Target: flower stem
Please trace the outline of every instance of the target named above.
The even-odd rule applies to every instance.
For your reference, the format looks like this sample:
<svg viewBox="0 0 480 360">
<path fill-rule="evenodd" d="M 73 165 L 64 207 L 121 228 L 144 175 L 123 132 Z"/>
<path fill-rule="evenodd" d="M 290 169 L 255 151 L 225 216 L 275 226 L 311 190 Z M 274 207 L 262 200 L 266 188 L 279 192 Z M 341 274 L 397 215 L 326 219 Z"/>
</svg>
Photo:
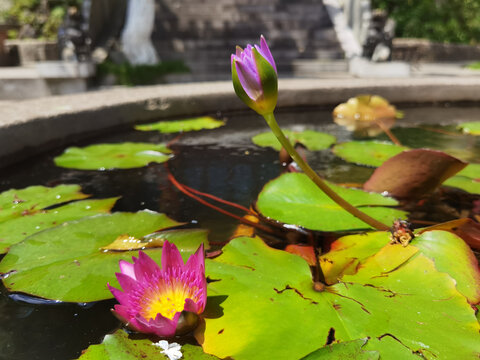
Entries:
<svg viewBox="0 0 480 360">
<path fill-rule="evenodd" d="M 263 115 L 263 116 L 274 134 L 293 159 L 310 179 L 328 196 L 336 203 L 351 214 L 377 230 L 389 230 L 390 227 L 364 213 L 349 203 L 341 197 L 327 185 L 325 181 L 307 164 L 297 152 L 283 133 L 277 123 L 273 114 L 273 113 Z"/>
</svg>

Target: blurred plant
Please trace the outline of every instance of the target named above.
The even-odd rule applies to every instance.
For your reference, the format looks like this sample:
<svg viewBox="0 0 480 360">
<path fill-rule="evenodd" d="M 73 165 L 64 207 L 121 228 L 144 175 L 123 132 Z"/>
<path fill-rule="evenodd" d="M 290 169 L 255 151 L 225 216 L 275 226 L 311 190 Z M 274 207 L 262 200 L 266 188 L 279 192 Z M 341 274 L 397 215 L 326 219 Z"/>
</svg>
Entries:
<svg viewBox="0 0 480 360">
<path fill-rule="evenodd" d="M 396 35 L 400 37 L 407 37 L 426 38 L 434 41 L 458 43 L 477 44 L 480 38 L 480 2 L 477 0 L 451 0 L 447 1 L 429 0 L 372 0 L 372 7 L 385 9 L 388 13 L 397 22 L 396 31 Z"/>
<path fill-rule="evenodd" d="M 19 30 L 9 31 L 9 37 L 28 38 L 36 38 L 55 39 L 59 28 L 62 23 L 66 13 L 67 8 L 71 6 L 77 7 L 81 6 L 82 0 L 13 0 L 12 5 L 9 9 L 2 14 L 6 22 L 20 26 Z"/>
<path fill-rule="evenodd" d="M 101 78 L 111 74 L 116 77 L 116 83 L 119 85 L 135 86 L 136 85 L 145 85 L 159 83 L 165 75 L 176 73 L 189 73 L 189 68 L 181 61 L 167 61 L 152 65 L 132 65 L 128 63 L 122 63 L 118 64 L 108 60 L 98 65 L 97 69 L 97 73 Z"/>
</svg>

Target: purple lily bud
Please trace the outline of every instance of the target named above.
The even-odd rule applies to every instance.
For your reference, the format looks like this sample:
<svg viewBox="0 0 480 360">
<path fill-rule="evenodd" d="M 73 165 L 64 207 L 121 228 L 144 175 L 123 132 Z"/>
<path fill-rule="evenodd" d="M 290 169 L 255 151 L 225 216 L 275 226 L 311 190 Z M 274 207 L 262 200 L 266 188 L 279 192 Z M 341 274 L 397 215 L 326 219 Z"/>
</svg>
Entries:
<svg viewBox="0 0 480 360">
<path fill-rule="evenodd" d="M 256 45 L 253 46 L 249 44 L 243 49 L 237 46 L 236 53 L 231 55 L 232 78 L 235 91 L 241 100 L 258 113 L 262 115 L 272 113 L 277 103 L 278 91 L 278 81 L 276 65 L 272 55 L 263 34 L 260 38 L 260 46 Z"/>
</svg>

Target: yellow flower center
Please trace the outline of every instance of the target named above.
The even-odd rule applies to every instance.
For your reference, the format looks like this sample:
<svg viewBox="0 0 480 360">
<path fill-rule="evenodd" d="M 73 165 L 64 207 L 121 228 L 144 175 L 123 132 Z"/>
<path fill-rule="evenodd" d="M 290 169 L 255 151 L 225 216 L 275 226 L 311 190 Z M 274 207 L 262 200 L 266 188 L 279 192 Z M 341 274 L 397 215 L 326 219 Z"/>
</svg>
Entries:
<svg viewBox="0 0 480 360">
<path fill-rule="evenodd" d="M 195 286 L 188 288 L 186 288 L 184 284 L 179 282 L 174 282 L 169 284 L 163 284 L 156 288 L 146 290 L 141 300 L 140 301 L 142 310 L 140 312 L 141 316 L 148 320 L 157 318 L 156 317 L 159 313 L 163 316 L 169 319 L 173 319 L 176 313 L 184 310 L 185 300 L 189 298 L 196 302 L 195 292 L 199 289 Z"/>
</svg>

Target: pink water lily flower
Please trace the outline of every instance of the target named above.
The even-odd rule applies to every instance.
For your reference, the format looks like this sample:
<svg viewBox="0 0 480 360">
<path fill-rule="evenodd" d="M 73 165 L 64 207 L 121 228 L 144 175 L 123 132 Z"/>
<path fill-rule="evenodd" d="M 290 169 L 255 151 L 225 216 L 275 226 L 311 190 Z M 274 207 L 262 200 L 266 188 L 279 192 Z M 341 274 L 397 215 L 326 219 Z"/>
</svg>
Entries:
<svg viewBox="0 0 480 360">
<path fill-rule="evenodd" d="M 236 53 L 231 55 L 232 78 L 235 91 L 241 100 L 258 113 L 262 115 L 272 113 L 277 103 L 278 91 L 278 81 L 276 64 L 264 37 L 260 37 L 260 45 L 250 45 L 249 43 L 245 49 L 237 46 Z"/>
<path fill-rule="evenodd" d="M 120 304 L 115 306 L 113 311 L 117 317 L 127 324 L 133 330 L 144 333 L 154 334 L 161 337 L 171 337 L 176 333 L 180 318 L 185 312 L 199 314 L 205 310 L 207 294 L 205 272 L 205 265 L 203 243 L 194 255 L 190 257 L 185 265 L 179 251 L 175 245 L 165 241 L 162 254 L 162 268 L 141 250 L 138 258 L 133 257 L 133 264 L 123 260 L 119 262 L 121 272 L 116 275 L 123 292 L 108 285 L 110 290 Z"/>
</svg>

